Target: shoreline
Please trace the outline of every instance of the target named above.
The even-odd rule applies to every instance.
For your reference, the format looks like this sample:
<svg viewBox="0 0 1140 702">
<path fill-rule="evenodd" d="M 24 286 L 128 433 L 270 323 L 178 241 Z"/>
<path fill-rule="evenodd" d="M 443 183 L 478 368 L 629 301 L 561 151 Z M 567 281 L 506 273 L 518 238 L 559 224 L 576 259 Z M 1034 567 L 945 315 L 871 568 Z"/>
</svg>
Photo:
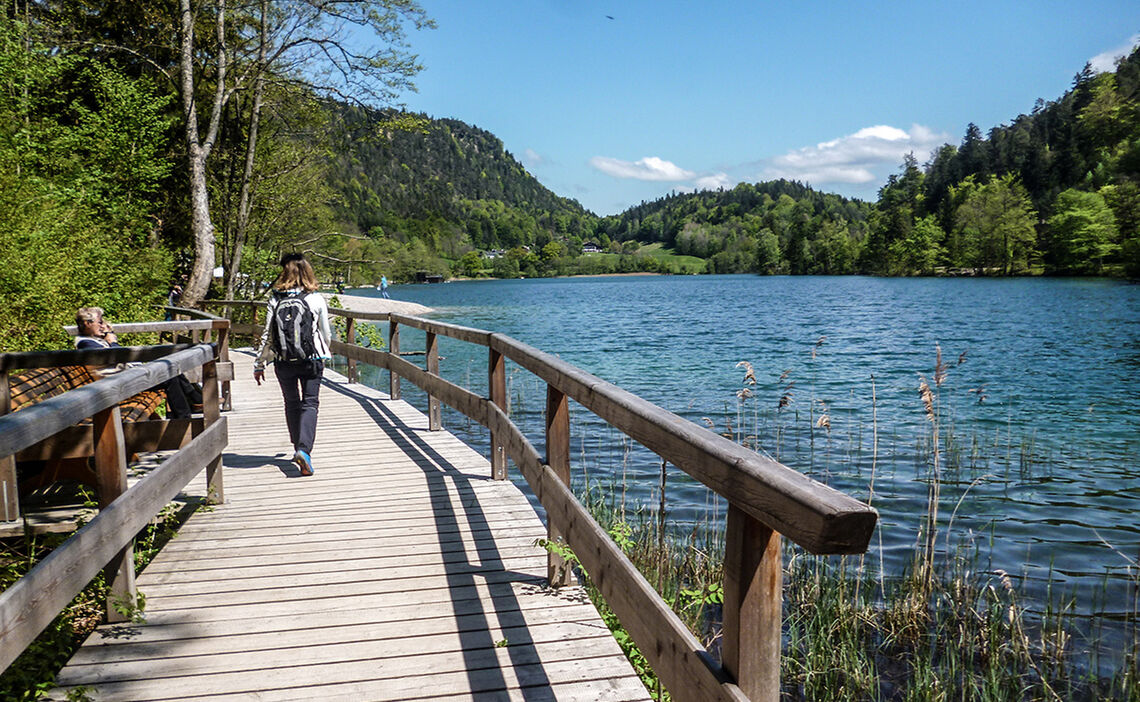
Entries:
<svg viewBox="0 0 1140 702">
<path fill-rule="evenodd" d="M 435 311 L 433 308 L 417 303 L 406 301 L 391 299 L 368 297 L 348 294 L 321 292 L 327 301 L 335 296 L 345 309 L 358 312 L 381 313 L 393 312 L 398 314 L 415 315 L 429 314 Z"/>
</svg>

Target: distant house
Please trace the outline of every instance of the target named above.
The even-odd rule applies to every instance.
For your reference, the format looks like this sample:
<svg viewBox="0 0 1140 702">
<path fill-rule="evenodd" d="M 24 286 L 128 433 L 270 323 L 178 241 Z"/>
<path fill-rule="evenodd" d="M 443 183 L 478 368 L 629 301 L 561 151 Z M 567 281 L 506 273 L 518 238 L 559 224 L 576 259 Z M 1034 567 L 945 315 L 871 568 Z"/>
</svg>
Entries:
<svg viewBox="0 0 1140 702">
<path fill-rule="evenodd" d="M 582 246 L 582 253 L 599 253 L 603 251 L 596 243 L 592 242 L 585 242 Z"/>
<path fill-rule="evenodd" d="M 501 257 L 505 255 L 505 251 L 501 249 L 493 249 L 482 252 L 482 256 L 487 259 L 495 259 Z"/>
</svg>

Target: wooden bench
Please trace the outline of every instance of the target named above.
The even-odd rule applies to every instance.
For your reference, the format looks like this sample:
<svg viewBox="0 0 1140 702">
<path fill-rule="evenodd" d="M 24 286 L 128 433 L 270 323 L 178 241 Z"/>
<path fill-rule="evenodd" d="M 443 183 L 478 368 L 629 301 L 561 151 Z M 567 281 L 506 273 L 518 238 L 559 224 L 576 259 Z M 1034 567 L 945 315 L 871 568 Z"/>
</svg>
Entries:
<svg viewBox="0 0 1140 702">
<path fill-rule="evenodd" d="M 9 380 L 10 391 L 9 412 L 13 412 L 46 399 L 98 380 L 98 375 L 90 366 L 68 366 L 30 369 L 11 376 Z M 157 408 L 166 400 L 163 391 L 149 390 L 138 394 L 119 404 L 121 414 L 123 421 L 137 421 L 158 418 Z"/>
<path fill-rule="evenodd" d="M 15 412 L 47 399 L 96 381 L 100 376 L 94 368 L 81 365 L 29 369 L 9 377 L 9 412 Z M 95 486 L 95 474 L 89 463 L 89 456 L 53 456 L 51 452 L 47 454 L 32 452 L 31 455 L 17 454 L 17 470 L 20 475 L 19 491 L 22 496 L 56 481 L 73 480 Z M 123 422 L 139 422 L 162 418 L 157 410 L 165 402 L 165 393 L 160 390 L 146 390 L 119 403 L 121 418 Z M 81 424 L 90 425 L 92 420 L 88 417 Z"/>
</svg>

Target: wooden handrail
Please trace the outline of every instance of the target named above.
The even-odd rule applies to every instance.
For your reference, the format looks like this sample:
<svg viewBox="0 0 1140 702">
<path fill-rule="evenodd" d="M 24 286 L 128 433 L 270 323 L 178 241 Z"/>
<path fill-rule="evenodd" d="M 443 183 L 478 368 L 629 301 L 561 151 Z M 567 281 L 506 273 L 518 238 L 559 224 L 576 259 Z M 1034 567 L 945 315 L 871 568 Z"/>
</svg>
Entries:
<svg viewBox="0 0 1140 702">
<path fill-rule="evenodd" d="M 169 345 L 122 347 L 102 349 L 63 350 L 0 353 L 0 371 L 9 371 L 15 369 L 46 368 L 73 365 L 83 365 L 104 367 L 124 363 L 147 362 L 193 347 L 190 343 Z"/>
<path fill-rule="evenodd" d="M 5 460 L 87 417 L 94 417 L 91 437 L 95 459 L 101 512 L 0 595 L 0 669 L 8 667 L 71 600 L 103 569 L 108 583 L 107 620 L 120 621 L 125 617 L 113 607 L 115 597 L 134 605 L 137 595 L 134 585 L 133 539 L 198 473 L 207 468 L 208 501 L 222 501 L 220 460 L 227 441 L 227 422 L 218 413 L 217 346 L 206 344 L 191 346 L 0 354 L 0 376 L 6 389 L 8 368 L 40 367 L 124 358 L 131 360 L 152 359 L 148 364 L 129 368 L 114 375 L 0 417 L 0 458 Z M 126 458 L 118 402 L 197 366 L 202 366 L 206 406 L 203 430 L 134 486 L 126 490 Z"/>
<path fill-rule="evenodd" d="M 547 512 L 551 538 L 565 540 L 676 700 L 748 699 L 774 701 L 778 699 L 781 619 L 781 534 L 816 555 L 864 553 L 879 516 L 873 508 L 553 356 L 501 334 L 398 313 L 365 314 L 329 310 L 352 319 L 389 320 L 389 351 L 380 351 L 334 340 L 331 350 L 349 360 L 365 362 L 390 372 L 390 397 L 399 400 L 399 378 L 407 379 L 429 395 L 429 418 L 440 401 L 490 429 L 492 474 L 497 479 L 505 478 L 505 457 L 512 459 Z M 724 497 L 729 503 L 726 531 L 723 665 L 718 665 L 575 497 L 566 482 L 569 430 L 564 406 L 568 397 Z M 507 415 L 503 359 L 510 359 L 547 383 L 547 456 L 543 458 Z M 439 335 L 488 347 L 489 398 L 481 396 L 439 377 L 436 340 Z M 419 329 L 426 333 L 426 370 L 400 358 L 400 325 Z M 550 568 L 552 582 L 566 572 L 551 553 Z M 439 428 L 434 417 L 428 427 Z"/>
</svg>

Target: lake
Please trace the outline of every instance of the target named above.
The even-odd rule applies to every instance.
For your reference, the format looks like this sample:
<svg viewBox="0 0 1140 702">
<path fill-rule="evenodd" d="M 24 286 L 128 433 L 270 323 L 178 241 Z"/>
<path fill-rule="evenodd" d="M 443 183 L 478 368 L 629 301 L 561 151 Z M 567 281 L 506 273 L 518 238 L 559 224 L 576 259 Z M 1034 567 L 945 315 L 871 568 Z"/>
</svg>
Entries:
<svg viewBox="0 0 1140 702">
<path fill-rule="evenodd" d="M 881 514 L 878 538 L 888 574 L 898 574 L 911 558 L 932 472 L 931 428 L 919 391 L 920 375 L 935 389 L 941 444 L 941 539 L 949 549 L 972 542 L 984 553 L 982 568 L 1007 570 L 1039 605 L 1048 578 L 1057 592 L 1078 593 L 1080 607 L 1123 619 L 1133 609 L 1127 567 L 1140 560 L 1140 392 L 1140 286 L 1104 279 L 890 279 L 859 277 L 768 277 L 740 276 L 647 276 L 459 282 L 391 287 L 391 296 L 432 306 L 439 320 L 500 332 L 542 349 L 700 424 L 713 427 L 862 500 L 870 498 Z M 655 505 L 659 459 L 628 446 L 578 406 L 571 417 L 575 480 L 626 481 L 625 499 Z M 704 490 L 670 466 L 667 514 L 680 527 L 724 513 Z M 518 370 L 508 373 L 513 413 L 540 451 L 544 386 Z M 442 374 L 456 382 L 486 393 L 486 350 L 442 339 Z M 485 452 L 488 433 L 454 413 L 446 413 L 445 425 Z M 422 337 L 403 331 L 402 348 L 423 350 Z M 946 366 L 943 385 L 934 384 L 937 347 Z M 754 368 L 755 385 L 745 385 L 743 360 Z M 367 380 L 386 390 L 387 379 L 374 372 Z"/>
</svg>

